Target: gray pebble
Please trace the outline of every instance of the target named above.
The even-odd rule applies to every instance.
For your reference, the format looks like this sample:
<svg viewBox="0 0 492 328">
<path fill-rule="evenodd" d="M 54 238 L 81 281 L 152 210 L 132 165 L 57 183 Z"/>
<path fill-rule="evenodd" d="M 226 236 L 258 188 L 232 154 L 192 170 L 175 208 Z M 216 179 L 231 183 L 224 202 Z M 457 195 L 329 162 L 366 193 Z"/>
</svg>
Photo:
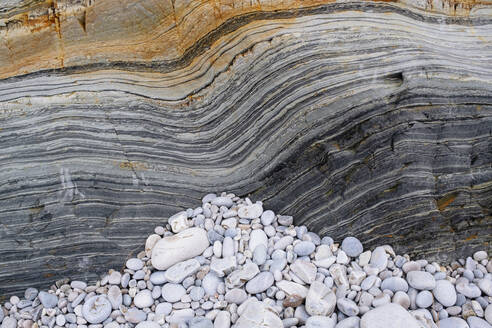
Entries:
<svg viewBox="0 0 492 328">
<path fill-rule="evenodd" d="M 260 293 L 267 290 L 267 289 L 273 285 L 274 279 L 273 274 L 270 272 L 261 272 L 251 280 L 250 279 L 246 285 L 246 291 L 251 294 L 255 294 Z"/>
<path fill-rule="evenodd" d="M 409 273 L 408 271 L 406 278 L 409 285 L 414 288 L 420 290 L 431 290 L 435 288 L 436 286 L 436 282 L 432 274 L 429 273 L 424 271 L 410 271 Z"/>
<path fill-rule="evenodd" d="M 261 221 L 262 225 L 267 226 L 272 224 L 275 218 L 275 216 L 274 212 L 270 210 L 267 210 L 263 212 L 261 216 Z"/>
<path fill-rule="evenodd" d="M 423 290 L 417 294 L 416 301 L 416 305 L 420 308 L 427 308 L 431 306 L 433 302 L 433 296 L 431 292 L 426 290 Z"/>
<path fill-rule="evenodd" d="M 356 257 L 360 255 L 363 251 L 363 246 L 362 244 L 357 238 L 353 237 L 346 237 L 342 242 L 341 247 L 344 252 L 349 256 L 352 257 Z"/>
<path fill-rule="evenodd" d="M 179 284 L 167 283 L 162 288 L 162 297 L 163 297 L 165 301 L 170 302 L 172 303 L 177 302 L 181 299 L 182 296 L 186 294 L 186 291 L 183 286 Z"/>
<path fill-rule="evenodd" d="M 316 247 L 315 246 L 313 242 L 309 241 L 302 241 L 296 244 L 295 245 L 293 251 L 299 256 L 307 256 L 313 253 Z"/>
<path fill-rule="evenodd" d="M 161 285 L 168 281 L 167 280 L 165 276 L 166 272 L 164 271 L 154 271 L 150 276 L 150 281 L 155 285 Z"/>
<path fill-rule="evenodd" d="M 214 326 L 211 320 L 205 317 L 195 317 L 189 321 L 188 327 L 191 328 L 214 328 Z"/>
<path fill-rule="evenodd" d="M 112 307 L 109 301 L 106 296 L 99 295 L 97 296 L 93 296 L 86 300 L 83 306 L 82 310 L 82 314 L 85 320 L 86 320 L 90 323 L 96 323 L 94 324 L 100 323 L 107 319 L 112 311 Z"/>
<path fill-rule="evenodd" d="M 280 225 L 285 226 L 289 226 L 293 224 L 293 217 L 291 216 L 283 215 L 279 215 L 277 219 L 277 221 Z"/>
<path fill-rule="evenodd" d="M 35 288 L 30 287 L 25 290 L 24 297 L 27 300 L 33 301 L 36 297 L 38 294 L 38 290 Z"/>
<path fill-rule="evenodd" d="M 381 289 L 383 290 L 388 289 L 386 290 L 390 290 L 393 292 L 400 291 L 407 292 L 408 290 L 408 284 L 403 278 L 395 277 L 390 277 L 385 279 L 384 279 L 381 284 Z"/>
<path fill-rule="evenodd" d="M 56 295 L 48 293 L 44 291 L 40 291 L 42 292 L 39 292 L 38 297 L 42 305 L 46 308 L 52 308 L 56 307 L 58 302 L 58 298 Z"/>
<path fill-rule="evenodd" d="M 127 259 L 126 266 L 127 268 L 136 271 L 142 269 L 144 264 L 143 261 L 137 258 L 132 258 L 128 260 Z"/>
</svg>

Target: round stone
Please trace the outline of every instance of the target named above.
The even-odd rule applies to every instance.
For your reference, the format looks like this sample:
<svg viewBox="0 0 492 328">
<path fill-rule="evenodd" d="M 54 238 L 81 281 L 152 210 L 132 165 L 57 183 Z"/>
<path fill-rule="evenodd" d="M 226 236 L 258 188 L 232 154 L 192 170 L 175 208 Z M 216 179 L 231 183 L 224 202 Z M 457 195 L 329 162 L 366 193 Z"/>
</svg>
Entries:
<svg viewBox="0 0 492 328">
<path fill-rule="evenodd" d="M 250 237 L 249 244 L 249 248 L 251 252 L 254 252 L 257 246 L 262 245 L 266 247 L 268 247 L 268 238 L 263 230 L 259 229 L 256 229 L 251 232 Z"/>
<path fill-rule="evenodd" d="M 150 276 L 150 280 L 152 284 L 157 285 L 161 285 L 168 281 L 167 280 L 165 276 L 166 276 L 166 272 L 164 271 L 154 271 Z"/>
<path fill-rule="evenodd" d="M 135 328 L 159 328 L 161 327 L 157 322 L 153 321 L 142 321 L 137 324 Z"/>
<path fill-rule="evenodd" d="M 214 328 L 214 326 L 212 322 L 209 318 L 203 317 L 195 317 L 189 321 L 188 327 L 191 328 Z"/>
<path fill-rule="evenodd" d="M 381 284 L 381 289 L 384 290 L 390 290 L 393 292 L 400 291 L 407 292 L 408 290 L 408 284 L 403 278 L 395 277 L 391 277 L 384 279 L 382 283 Z"/>
<path fill-rule="evenodd" d="M 478 251 L 473 254 L 473 259 L 478 262 L 479 262 L 488 258 L 487 252 L 483 251 Z"/>
<path fill-rule="evenodd" d="M 225 300 L 229 303 L 234 303 L 239 305 L 244 302 L 247 298 L 248 296 L 244 290 L 239 288 L 235 288 L 230 290 L 225 294 Z"/>
<path fill-rule="evenodd" d="M 486 308 L 484 314 L 485 319 L 488 323 L 492 325 L 492 304 L 489 304 Z"/>
<path fill-rule="evenodd" d="M 263 211 L 263 208 L 261 204 L 257 203 L 255 204 L 251 204 L 253 205 L 239 207 L 238 212 L 238 214 L 239 218 L 246 219 L 253 219 L 258 218 L 262 215 Z"/>
<path fill-rule="evenodd" d="M 24 297 L 26 300 L 33 301 L 36 297 L 38 294 L 38 290 L 35 288 L 30 287 L 25 290 Z"/>
<path fill-rule="evenodd" d="M 42 292 L 39 292 L 38 297 L 42 305 L 46 308 L 52 308 L 56 307 L 58 302 L 58 298 L 56 295 L 48 293 L 44 291 L 40 291 Z"/>
<path fill-rule="evenodd" d="M 190 292 L 190 297 L 192 300 L 193 301 L 199 301 L 205 296 L 205 292 L 204 288 L 200 287 L 193 287 Z"/>
<path fill-rule="evenodd" d="M 56 325 L 61 326 L 59 327 L 63 327 L 65 325 L 66 321 L 65 316 L 62 314 L 60 314 L 56 316 Z"/>
<path fill-rule="evenodd" d="M 489 323 L 481 318 L 475 316 L 471 316 L 467 318 L 467 322 L 469 326 L 469 328 L 490 328 L 492 327 Z"/>
<path fill-rule="evenodd" d="M 436 281 L 433 275 L 428 272 L 424 271 L 409 271 L 406 276 L 408 284 L 412 287 L 419 290 L 431 290 L 435 288 L 436 286 Z"/>
<path fill-rule="evenodd" d="M 100 323 L 107 319 L 111 313 L 112 309 L 111 303 L 109 301 L 106 296 L 100 295 L 96 295 L 98 296 L 93 296 L 86 300 L 82 308 L 82 314 L 85 320 L 90 323 L 95 324 Z"/>
<path fill-rule="evenodd" d="M 422 327 L 419 323 L 409 312 L 399 305 L 394 303 L 390 303 L 378 307 L 365 313 L 362 317 L 360 323 L 360 328 L 380 328 L 384 327 L 399 328 L 420 328 Z"/>
<path fill-rule="evenodd" d="M 255 294 L 263 292 L 273 285 L 274 279 L 273 274 L 270 272 L 261 272 L 257 275 L 246 284 L 246 291 L 251 294 Z"/>
<path fill-rule="evenodd" d="M 162 297 L 163 297 L 165 301 L 173 303 L 178 302 L 181 298 L 183 296 L 186 294 L 186 290 L 183 286 L 179 284 L 168 283 L 162 286 Z"/>
<path fill-rule="evenodd" d="M 423 290 L 417 294 L 416 301 L 416 305 L 420 308 L 427 308 L 431 306 L 433 302 L 433 297 L 431 292 L 427 290 Z"/>
<path fill-rule="evenodd" d="M 308 256 L 313 253 L 315 249 L 315 244 L 310 241 L 302 241 L 296 244 L 295 245 L 293 251 L 299 256 Z"/>
<path fill-rule="evenodd" d="M 2 322 L 1 328 L 16 328 L 17 326 L 17 320 L 15 318 L 8 316 L 9 317 L 5 317 Z"/>
<path fill-rule="evenodd" d="M 147 289 L 144 289 L 137 293 L 134 298 L 134 303 L 136 307 L 143 308 L 150 307 L 154 302 L 151 291 Z"/>
<path fill-rule="evenodd" d="M 137 258 L 130 258 L 132 259 L 128 259 L 126 263 L 126 266 L 128 269 L 136 271 L 142 269 L 144 264 L 143 261 Z"/>
<path fill-rule="evenodd" d="M 440 328 L 469 328 L 469 327 L 465 320 L 455 317 L 450 317 L 438 321 L 436 325 Z"/>
<path fill-rule="evenodd" d="M 352 257 L 356 257 L 360 255 L 363 251 L 363 246 L 362 244 L 357 238 L 353 237 L 346 237 L 342 242 L 341 247 L 344 252 L 349 256 Z"/>
<path fill-rule="evenodd" d="M 447 280 L 438 280 L 435 287 L 432 292 L 437 301 L 443 305 L 443 306 L 448 307 L 452 306 L 456 303 L 457 299 L 457 294 L 454 286 Z"/>
<path fill-rule="evenodd" d="M 356 303 L 353 301 L 349 299 L 343 298 L 339 298 L 337 301 L 337 306 L 339 310 L 343 313 L 348 316 L 355 316 L 359 313 L 359 309 Z"/>
<path fill-rule="evenodd" d="M 262 225 L 267 226 L 272 224 L 275 218 L 275 215 L 273 211 L 269 210 L 266 211 L 265 210 L 261 216 L 261 221 Z"/>
<path fill-rule="evenodd" d="M 306 320 L 305 324 L 305 328 L 334 328 L 335 326 L 335 321 L 330 318 L 331 317 L 323 316 L 311 316 Z"/>
</svg>

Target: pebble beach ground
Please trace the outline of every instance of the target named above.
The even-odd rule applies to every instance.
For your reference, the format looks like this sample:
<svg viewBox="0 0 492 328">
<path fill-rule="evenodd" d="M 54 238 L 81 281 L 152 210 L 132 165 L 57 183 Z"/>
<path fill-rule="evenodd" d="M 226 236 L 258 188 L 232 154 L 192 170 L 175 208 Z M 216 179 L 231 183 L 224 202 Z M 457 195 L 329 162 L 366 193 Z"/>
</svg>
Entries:
<svg viewBox="0 0 492 328">
<path fill-rule="evenodd" d="M 122 272 L 111 270 L 92 286 L 82 281 L 58 280 L 48 292 L 28 287 L 22 299 L 14 295 L 1 307 L 0 316 L 1 328 L 50 328 L 57 327 L 80 328 L 157 328 L 163 327 L 198 328 L 304 327 L 311 328 L 492 328 L 492 261 L 484 250 L 445 266 L 422 259 L 413 260 L 407 255 L 397 255 L 388 244 L 366 251 L 358 239 L 349 236 L 339 243 L 327 236 L 321 237 L 302 226 L 293 226 L 293 217 L 266 211 L 261 203 L 223 193 L 205 195 L 200 207 L 180 212 L 170 217 L 166 226 L 158 226 L 145 242 L 145 249 L 134 258 L 128 259 Z"/>
</svg>

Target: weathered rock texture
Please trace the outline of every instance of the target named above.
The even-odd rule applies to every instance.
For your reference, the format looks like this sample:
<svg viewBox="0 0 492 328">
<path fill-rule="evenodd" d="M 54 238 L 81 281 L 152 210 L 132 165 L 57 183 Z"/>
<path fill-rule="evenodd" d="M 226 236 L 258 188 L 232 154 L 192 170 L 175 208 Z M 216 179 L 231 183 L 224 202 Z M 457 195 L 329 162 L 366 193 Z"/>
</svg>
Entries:
<svg viewBox="0 0 492 328">
<path fill-rule="evenodd" d="M 125 258 L 143 247 L 145 237 L 168 216 L 184 208 L 198 206 L 204 192 L 225 190 L 266 202 L 264 207 L 295 216 L 296 224 L 306 224 L 309 228 L 338 239 L 355 234 L 367 245 L 391 243 L 396 249 L 445 261 L 479 248 L 491 251 L 492 155 L 492 11 L 489 1 L 372 2 L 284 1 L 110 1 L 9 1 L 2 3 L 0 17 L 0 295 L 12 294 L 32 285 L 45 286 L 61 276 L 93 280 L 105 269 L 122 267 Z"/>
</svg>

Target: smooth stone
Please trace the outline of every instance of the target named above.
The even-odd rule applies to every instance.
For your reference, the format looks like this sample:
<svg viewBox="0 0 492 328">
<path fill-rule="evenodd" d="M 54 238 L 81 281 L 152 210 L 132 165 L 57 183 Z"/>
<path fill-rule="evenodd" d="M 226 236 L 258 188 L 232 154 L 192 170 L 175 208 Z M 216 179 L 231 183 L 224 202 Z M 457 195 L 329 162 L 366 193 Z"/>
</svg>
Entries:
<svg viewBox="0 0 492 328">
<path fill-rule="evenodd" d="M 436 286 L 436 281 L 433 275 L 428 272 L 424 271 L 411 271 L 406 274 L 406 279 L 409 285 L 414 288 L 420 290 L 431 290 L 435 288 Z"/>
<path fill-rule="evenodd" d="M 336 324 L 335 328 L 359 328 L 360 324 L 360 318 L 358 317 L 349 317 L 340 321 Z"/>
<path fill-rule="evenodd" d="M 328 316 L 332 314 L 335 308 L 336 302 L 336 296 L 331 289 L 324 284 L 315 280 L 311 285 L 308 292 L 306 297 L 305 308 L 308 314 L 313 315 Z"/>
<path fill-rule="evenodd" d="M 202 283 L 202 287 L 203 287 L 206 294 L 210 296 L 214 295 L 217 291 L 217 289 L 219 285 L 222 281 L 222 279 L 218 277 L 217 277 L 216 273 L 210 272 L 203 278 Z"/>
<path fill-rule="evenodd" d="M 247 293 L 242 289 L 238 288 L 234 288 L 226 292 L 224 299 L 229 303 L 234 303 L 239 305 L 243 303 L 248 297 Z"/>
<path fill-rule="evenodd" d="M 253 260 L 255 264 L 259 265 L 263 265 L 265 262 L 267 258 L 267 247 L 263 245 L 258 245 L 255 249 L 253 253 Z"/>
<path fill-rule="evenodd" d="M 398 304 L 390 303 L 389 304 L 383 305 L 367 312 L 362 316 L 360 323 L 360 328 L 385 328 L 389 327 L 394 328 L 422 328 L 418 321 L 406 310 Z"/>
<path fill-rule="evenodd" d="M 492 304 L 489 304 L 486 308 L 484 312 L 484 317 L 487 322 L 492 325 Z"/>
<path fill-rule="evenodd" d="M 147 315 L 145 312 L 134 307 L 130 307 L 124 314 L 124 316 L 125 320 L 131 323 L 136 324 L 140 322 L 145 321 L 147 317 Z"/>
<path fill-rule="evenodd" d="M 211 200 L 211 204 L 214 205 L 221 207 L 219 206 L 225 206 L 229 208 L 230 207 L 233 205 L 233 202 L 231 198 L 229 197 L 215 197 L 215 198 Z"/>
<path fill-rule="evenodd" d="M 109 301 L 110 301 L 113 311 L 114 310 L 118 309 L 122 303 L 123 299 L 121 291 L 119 287 L 115 285 L 112 285 L 108 290 L 107 296 Z"/>
<path fill-rule="evenodd" d="M 251 300 L 253 301 L 248 302 L 244 308 L 234 327 L 237 328 L 283 328 L 283 324 L 277 313 L 274 308 L 265 303 L 255 300 Z"/>
<path fill-rule="evenodd" d="M 346 274 L 346 270 L 347 270 L 346 266 L 338 264 L 334 264 L 330 266 L 329 271 L 334 281 L 338 287 L 342 287 L 343 286 L 348 287 L 349 285 L 348 279 Z"/>
<path fill-rule="evenodd" d="M 161 327 L 157 322 L 153 321 L 142 321 L 137 324 L 135 328 L 161 328 Z"/>
<path fill-rule="evenodd" d="M 157 234 L 152 234 L 146 239 L 145 246 L 145 253 L 147 257 L 150 257 L 152 253 L 152 250 L 155 245 L 161 238 L 161 236 Z"/>
<path fill-rule="evenodd" d="M 257 264 L 251 262 L 247 262 L 249 263 L 244 264 L 241 269 L 234 271 L 225 278 L 226 285 L 230 288 L 239 287 L 243 286 L 245 282 L 250 280 L 257 275 L 260 271 Z"/>
<path fill-rule="evenodd" d="M 476 298 L 480 296 L 481 292 L 480 288 L 476 285 L 472 283 L 466 283 L 468 282 L 461 281 L 455 285 L 456 291 L 460 293 L 469 298 Z"/>
<path fill-rule="evenodd" d="M 381 284 L 381 290 L 386 290 L 384 289 L 390 290 L 393 292 L 400 291 L 407 292 L 408 290 L 408 283 L 403 278 L 395 277 L 391 277 L 384 279 Z"/>
<path fill-rule="evenodd" d="M 377 268 L 380 272 L 386 269 L 388 261 L 387 255 L 385 250 L 384 247 L 380 246 L 376 247 L 374 251 L 372 252 L 370 262 L 369 262 L 372 267 Z"/>
<path fill-rule="evenodd" d="M 202 198 L 202 202 L 203 204 L 205 203 L 209 203 L 218 197 L 217 196 L 215 193 L 210 193 L 206 195 Z"/>
<path fill-rule="evenodd" d="M 285 226 L 289 226 L 293 224 L 293 217 L 291 216 L 283 215 L 279 215 L 277 219 L 277 221 L 280 225 Z"/>
<path fill-rule="evenodd" d="M 128 259 L 126 263 L 126 267 L 131 270 L 136 271 L 142 269 L 144 264 L 143 261 L 137 258 L 130 258 L 132 259 Z"/>
<path fill-rule="evenodd" d="M 427 308 L 431 306 L 433 302 L 433 296 L 431 292 L 427 290 L 423 290 L 417 294 L 416 301 L 416 305 L 420 308 Z"/>
<path fill-rule="evenodd" d="M 238 217 L 242 219 L 254 219 L 258 218 L 262 215 L 263 211 L 263 208 L 261 204 L 257 203 L 247 206 L 243 206 L 239 207 L 238 212 Z"/>
<path fill-rule="evenodd" d="M 254 278 L 247 282 L 245 287 L 247 292 L 250 294 L 255 294 L 260 293 L 266 290 L 273 285 L 274 281 L 273 273 L 269 272 L 260 272 L 259 274 L 254 277 Z"/>
<path fill-rule="evenodd" d="M 2 306 L 0 304 L 0 323 L 2 322 L 5 316 Z"/>
<path fill-rule="evenodd" d="M 268 238 L 263 230 L 259 229 L 256 229 L 251 232 L 250 236 L 249 245 L 249 249 L 251 252 L 255 252 L 254 251 L 258 245 L 262 245 L 266 247 L 267 249 L 268 245 Z"/>
<path fill-rule="evenodd" d="M 35 288 L 30 287 L 25 290 L 24 297 L 26 300 L 33 301 L 36 297 L 38 294 L 38 290 Z"/>
<path fill-rule="evenodd" d="M 179 262 L 185 261 L 194 257 L 202 254 L 210 245 L 207 233 L 204 229 L 194 227 L 184 230 L 175 235 L 162 238 L 162 239 L 157 242 L 153 249 L 151 259 L 153 267 L 159 270 L 165 270 Z"/>
<path fill-rule="evenodd" d="M 221 311 L 217 313 L 217 314 L 214 321 L 214 328 L 229 328 L 231 324 L 231 314 L 227 311 Z"/>
<path fill-rule="evenodd" d="M 432 291 L 433 294 L 437 301 L 443 305 L 443 306 L 448 307 L 452 306 L 456 303 L 457 299 L 457 294 L 455 288 L 453 284 L 447 280 L 436 280 L 436 287 Z"/>
<path fill-rule="evenodd" d="M 311 241 L 302 241 L 296 244 L 295 245 L 293 251 L 299 256 L 308 256 L 313 253 L 316 247 Z"/>
<path fill-rule="evenodd" d="M 180 283 L 187 277 L 192 275 L 197 272 L 200 268 L 200 263 L 195 259 L 190 259 L 185 261 L 177 263 L 170 267 L 165 271 L 165 277 L 168 282 L 175 283 Z"/>
<path fill-rule="evenodd" d="M 335 326 L 335 321 L 329 317 L 325 316 L 311 316 L 306 320 L 305 324 L 305 328 L 334 328 Z"/>
<path fill-rule="evenodd" d="M 353 237 L 347 237 L 342 241 L 341 248 L 346 254 L 347 255 L 351 257 L 356 257 L 360 255 L 363 251 L 363 246 L 362 244 L 357 238 Z"/>
<path fill-rule="evenodd" d="M 235 256 L 233 256 L 222 258 L 218 258 L 214 256 L 212 259 L 210 266 L 210 270 L 215 273 L 218 277 L 223 277 L 227 275 L 233 271 L 237 266 L 237 261 Z"/>
<path fill-rule="evenodd" d="M 135 296 L 134 299 L 134 304 L 139 308 L 143 308 L 150 307 L 154 302 L 151 291 L 147 289 L 139 291 Z"/>
<path fill-rule="evenodd" d="M 482 291 L 485 294 L 492 297 L 492 280 L 485 278 L 480 280 L 479 279 L 478 286 Z"/>
<path fill-rule="evenodd" d="M 119 285 L 121 282 L 121 273 L 117 271 L 113 271 L 109 276 L 108 281 L 109 284 L 114 285 Z"/>
<path fill-rule="evenodd" d="M 171 226 L 171 230 L 175 233 L 178 233 L 188 228 L 188 216 L 186 212 L 187 211 L 183 211 L 175 214 L 171 216 L 168 220 L 169 225 Z"/>
<path fill-rule="evenodd" d="M 263 226 L 267 226 L 272 224 L 275 218 L 275 214 L 274 212 L 270 210 L 267 210 L 263 212 L 261 216 L 261 223 Z"/>
<path fill-rule="evenodd" d="M 58 302 L 58 298 L 56 295 L 48 293 L 44 291 L 40 291 L 42 292 L 39 292 L 38 297 L 43 307 L 48 308 L 52 308 L 56 307 Z"/>
<path fill-rule="evenodd" d="M 170 283 L 166 283 L 166 284 L 162 286 L 162 296 L 166 302 L 175 303 L 173 302 L 178 302 L 181 298 L 183 296 L 186 294 L 186 290 L 182 285 L 178 284 Z"/>
<path fill-rule="evenodd" d="M 353 301 L 349 299 L 343 298 L 339 298 L 337 301 L 337 308 L 343 313 L 348 316 L 355 316 L 359 313 L 359 309 L 356 303 Z"/>
<path fill-rule="evenodd" d="M 455 317 L 450 317 L 438 321 L 436 325 L 440 328 L 470 328 L 465 320 Z"/>
<path fill-rule="evenodd" d="M 214 326 L 211 320 L 211 319 L 204 317 L 195 317 L 191 319 L 188 324 L 188 328 L 214 328 Z"/>
<path fill-rule="evenodd" d="M 174 310 L 171 314 L 171 315 L 166 318 L 167 320 L 171 325 L 170 327 L 178 327 L 181 323 L 181 327 L 186 327 L 188 326 L 182 324 L 192 319 L 195 315 L 195 313 L 193 309 L 180 309 L 178 310 Z"/>
<path fill-rule="evenodd" d="M 486 321 L 481 318 L 473 316 L 467 318 L 467 322 L 470 328 L 492 328 L 492 326 Z"/>
<path fill-rule="evenodd" d="M 396 303 L 400 305 L 407 310 L 408 310 L 411 304 L 411 302 L 410 297 L 406 293 L 401 291 L 397 291 L 393 296 L 392 301 L 394 303 Z"/>
<path fill-rule="evenodd" d="M 170 314 L 172 310 L 172 305 L 171 303 L 163 302 L 165 303 L 160 303 L 156 305 L 155 310 L 155 314 L 161 315 L 165 315 L 166 316 Z"/>
<path fill-rule="evenodd" d="M 106 296 L 100 295 L 96 295 L 98 296 L 93 296 L 86 300 L 82 308 L 82 314 L 85 320 L 93 324 L 101 323 L 108 318 L 112 311 L 112 306 L 110 302 Z"/>
<path fill-rule="evenodd" d="M 488 258 L 487 252 L 483 251 L 478 251 L 473 254 L 473 259 L 478 262 L 479 262 Z"/>
<path fill-rule="evenodd" d="M 16 328 L 17 326 L 17 320 L 15 318 L 8 316 L 3 319 L 1 326 L 1 328 Z"/>
<path fill-rule="evenodd" d="M 227 257 L 234 256 L 235 252 L 234 247 L 234 242 L 232 238 L 226 236 L 223 241 L 222 248 L 222 255 L 223 257 Z"/>
<path fill-rule="evenodd" d="M 63 327 L 65 325 L 66 321 L 65 316 L 62 314 L 60 314 L 56 316 L 56 325 L 61 326 L 59 327 Z"/>
<path fill-rule="evenodd" d="M 150 276 L 150 280 L 152 284 L 157 285 L 161 285 L 168 281 L 167 280 L 165 276 L 166 276 L 166 272 L 164 271 L 154 271 Z"/>
<path fill-rule="evenodd" d="M 303 298 L 306 298 L 308 294 L 309 289 L 302 285 L 294 282 L 283 280 L 280 281 L 276 283 L 276 285 L 279 289 L 283 291 L 288 295 L 297 295 Z"/>
<path fill-rule="evenodd" d="M 315 265 L 310 262 L 302 260 L 296 260 L 290 267 L 291 271 L 295 274 L 303 281 L 308 284 L 311 284 L 316 278 L 317 269 Z"/>
</svg>

